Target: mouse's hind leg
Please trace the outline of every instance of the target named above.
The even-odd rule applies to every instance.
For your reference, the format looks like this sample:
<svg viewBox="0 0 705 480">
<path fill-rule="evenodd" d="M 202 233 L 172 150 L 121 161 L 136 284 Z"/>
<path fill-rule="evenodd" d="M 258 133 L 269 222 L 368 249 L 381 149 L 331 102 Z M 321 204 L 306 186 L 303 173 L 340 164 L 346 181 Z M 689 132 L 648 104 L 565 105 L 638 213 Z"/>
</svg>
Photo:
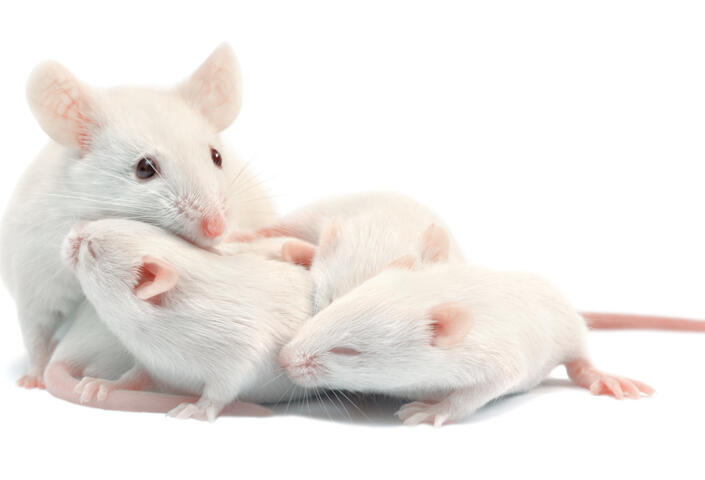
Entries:
<svg viewBox="0 0 705 480">
<path fill-rule="evenodd" d="M 650 396 L 655 392 L 653 388 L 641 382 L 631 379 L 604 372 L 598 369 L 588 359 L 577 359 L 565 364 L 567 372 L 571 380 L 577 385 L 587 389 L 592 393 L 596 395 L 606 394 L 618 399 L 630 398 L 637 399 L 643 395 Z"/>
<path fill-rule="evenodd" d="M 495 382 L 488 382 L 458 389 L 438 402 L 413 402 L 403 405 L 395 415 L 407 425 L 414 425 L 425 423 L 438 427 L 448 422 L 459 420 L 471 414 L 491 401 L 507 393 L 512 382 L 507 380 Z"/>
<path fill-rule="evenodd" d="M 80 396 L 79 401 L 81 404 L 88 403 L 95 399 L 98 402 L 102 402 L 107 399 L 110 393 L 117 390 L 139 390 L 153 386 L 152 380 L 147 373 L 138 364 L 134 364 L 132 368 L 126 372 L 118 380 L 111 380 L 89 377 L 84 377 L 75 387 L 73 391 Z"/>
<path fill-rule="evenodd" d="M 206 381 L 203 391 L 198 401 L 194 403 L 189 402 L 183 403 L 174 408 L 167 413 L 168 416 L 183 419 L 188 419 L 192 418 L 202 420 L 214 421 L 226 405 L 233 401 L 236 396 L 239 388 L 228 388 L 227 384 L 223 384 L 215 381 Z M 234 381 L 232 385 L 237 385 Z"/>
<path fill-rule="evenodd" d="M 29 368 L 27 373 L 17 380 L 18 385 L 25 388 L 45 388 L 43 373 L 52 354 L 52 338 L 57 329 L 62 318 L 60 314 L 27 307 L 17 310 L 24 342 L 29 355 Z"/>
</svg>

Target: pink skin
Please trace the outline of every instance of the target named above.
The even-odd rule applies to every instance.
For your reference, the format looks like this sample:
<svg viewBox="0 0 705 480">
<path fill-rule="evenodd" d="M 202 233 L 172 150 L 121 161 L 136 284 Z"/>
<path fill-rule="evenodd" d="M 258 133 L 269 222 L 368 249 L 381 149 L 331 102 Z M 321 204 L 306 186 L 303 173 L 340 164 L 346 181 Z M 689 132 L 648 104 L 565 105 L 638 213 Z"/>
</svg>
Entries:
<svg viewBox="0 0 705 480">
<path fill-rule="evenodd" d="M 72 403 L 109 410 L 158 413 L 166 413 L 184 403 L 192 403 L 198 401 L 198 397 L 167 394 L 115 388 L 115 382 L 87 377 L 80 382 L 74 377 L 78 372 L 62 361 L 48 365 L 45 375 L 48 391 L 54 396 Z M 233 402 L 222 411 L 220 415 L 245 416 L 268 416 L 272 414 L 270 410 L 255 404 L 243 402 Z M 139 378 L 132 386 L 142 388 L 151 383 L 148 377 Z"/>
<path fill-rule="evenodd" d="M 588 327 L 592 329 L 648 329 L 661 330 L 684 331 L 705 332 L 705 321 L 679 318 L 625 314 L 582 312 L 580 313 L 587 321 Z"/>
<path fill-rule="evenodd" d="M 177 284 L 178 278 L 177 272 L 169 265 L 160 259 L 149 256 L 145 256 L 142 260 L 142 266 L 143 274 L 135 288 L 135 294 L 138 298 L 158 304 L 160 294 L 170 290 Z"/>
<path fill-rule="evenodd" d="M 44 378 L 43 372 L 35 373 L 30 371 L 30 373 L 21 377 L 17 381 L 17 385 L 24 388 L 29 389 L 37 388 L 42 389 L 46 389 L 46 386 Z M 48 356 L 51 356 L 57 344 L 55 342 L 49 343 L 46 349 Z"/>
<path fill-rule="evenodd" d="M 315 253 L 315 246 L 301 240 L 294 240 L 283 243 L 281 250 L 281 255 L 283 260 L 290 263 L 300 265 L 310 269 Z"/>
<path fill-rule="evenodd" d="M 38 388 L 43 389 L 47 388 L 46 387 L 45 383 L 42 377 L 36 375 L 28 374 L 24 375 L 17 380 L 17 385 L 24 388 L 29 389 Z"/>
<path fill-rule="evenodd" d="M 577 385 L 587 389 L 593 394 L 598 395 L 606 394 L 620 400 L 625 398 L 638 399 L 643 395 L 650 396 L 656 391 L 653 388 L 641 382 L 600 371 L 586 359 L 578 359 L 565 364 L 570 379 Z"/>
<path fill-rule="evenodd" d="M 88 150 L 90 142 L 89 132 L 95 125 L 95 121 L 83 112 L 89 111 L 85 104 L 85 93 L 80 88 L 75 86 L 72 79 L 55 79 L 49 84 L 45 86 L 45 94 L 54 96 L 62 100 L 54 104 L 54 116 L 62 118 L 67 122 L 74 125 L 74 141 L 83 153 Z"/>
<path fill-rule="evenodd" d="M 216 214 L 214 215 L 210 215 L 204 216 L 201 222 L 201 230 L 203 234 L 206 238 L 216 238 L 220 236 L 224 233 L 226 224 L 225 220 L 222 214 Z"/>
</svg>

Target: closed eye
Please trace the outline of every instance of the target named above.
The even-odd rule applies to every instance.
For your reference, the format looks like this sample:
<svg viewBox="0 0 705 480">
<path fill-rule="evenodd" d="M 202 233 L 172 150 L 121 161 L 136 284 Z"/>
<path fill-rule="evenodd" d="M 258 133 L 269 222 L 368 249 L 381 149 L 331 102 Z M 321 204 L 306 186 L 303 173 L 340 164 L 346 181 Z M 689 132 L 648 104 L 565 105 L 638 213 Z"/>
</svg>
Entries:
<svg viewBox="0 0 705 480">
<path fill-rule="evenodd" d="M 348 347 L 336 347 L 330 350 L 329 349 L 329 353 L 333 353 L 333 354 L 350 356 L 359 355 L 361 354 L 361 352 L 355 349 Z"/>
</svg>

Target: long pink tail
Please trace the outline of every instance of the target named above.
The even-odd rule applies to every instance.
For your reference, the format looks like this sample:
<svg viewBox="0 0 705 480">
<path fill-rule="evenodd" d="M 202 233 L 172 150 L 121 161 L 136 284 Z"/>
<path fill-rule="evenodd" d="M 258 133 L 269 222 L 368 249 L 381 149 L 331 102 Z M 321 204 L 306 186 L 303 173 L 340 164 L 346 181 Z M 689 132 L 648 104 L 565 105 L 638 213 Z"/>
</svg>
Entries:
<svg viewBox="0 0 705 480">
<path fill-rule="evenodd" d="M 199 397 L 178 395 L 141 391 L 117 390 L 111 392 L 105 400 L 99 402 L 94 399 L 84 403 L 80 403 L 80 395 L 74 392 L 74 388 L 79 384 L 78 380 L 74 376 L 74 372 L 69 365 L 63 362 L 56 362 L 50 364 L 45 371 L 44 375 L 47 390 L 54 396 L 69 402 L 95 408 L 110 410 L 158 413 L 166 413 L 182 403 L 192 403 L 197 401 Z M 219 415 L 256 416 L 266 416 L 271 415 L 271 411 L 258 405 L 242 402 L 234 402 L 226 407 Z"/>
<path fill-rule="evenodd" d="M 581 312 L 581 315 L 585 318 L 590 329 L 642 329 L 705 332 L 705 321 L 681 318 L 628 314 Z"/>
</svg>

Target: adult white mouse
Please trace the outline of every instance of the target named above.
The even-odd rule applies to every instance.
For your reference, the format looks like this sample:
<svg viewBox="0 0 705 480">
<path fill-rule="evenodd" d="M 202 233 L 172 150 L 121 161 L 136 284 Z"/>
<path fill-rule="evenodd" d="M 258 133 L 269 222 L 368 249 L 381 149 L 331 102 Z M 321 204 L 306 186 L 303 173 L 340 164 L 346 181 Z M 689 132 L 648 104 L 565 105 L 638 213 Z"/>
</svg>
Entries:
<svg viewBox="0 0 705 480">
<path fill-rule="evenodd" d="M 282 256 L 289 261 L 309 266 L 314 283 L 313 313 L 320 311 L 338 297 L 346 293 L 381 271 L 402 255 L 418 251 L 422 240 L 430 245 L 422 261 L 463 261 L 463 256 L 455 238 L 447 234 L 447 228 L 442 219 L 428 208 L 410 197 L 393 193 L 366 193 L 346 195 L 322 200 L 296 210 L 282 218 L 276 225 L 259 230 L 254 237 L 285 235 L 299 238 L 283 244 Z"/>
<path fill-rule="evenodd" d="M 92 379 L 86 379 L 84 386 L 108 399 L 110 390 L 140 388 L 146 375 L 176 390 L 201 395 L 197 403 L 184 403 L 169 413 L 180 418 L 205 416 L 213 421 L 225 405 L 236 399 L 257 402 L 276 402 L 293 388 L 276 361 L 281 347 L 310 315 L 311 278 L 307 269 L 254 253 L 218 254 L 198 248 L 155 226 L 128 220 L 106 219 L 79 226 L 67 236 L 62 249 L 62 257 L 73 269 L 89 301 L 95 306 L 100 318 L 136 359 L 136 365 L 119 379 L 98 384 Z"/>
<path fill-rule="evenodd" d="M 438 425 L 465 417 L 495 398 L 535 387 L 556 366 L 565 364 L 571 380 L 597 394 L 606 393 L 619 398 L 637 398 L 654 390 L 640 382 L 602 372 L 594 367 L 589 358 L 586 343 L 586 322 L 553 287 L 539 277 L 530 274 L 497 272 L 460 263 L 437 263 L 417 269 L 407 257 L 336 300 L 306 323 L 282 350 L 280 360 L 292 380 L 303 386 L 381 393 L 415 401 L 403 406 L 397 414 L 407 424 L 426 422 Z M 603 328 L 638 326 L 631 316 L 596 318 L 596 325 Z M 678 323 L 689 329 L 705 330 L 705 322 Z M 653 327 L 664 321 L 645 318 L 643 326 Z"/>
<path fill-rule="evenodd" d="M 235 119 L 241 105 L 241 83 L 239 69 L 232 49 L 224 43 L 185 81 L 173 89 L 119 88 L 101 90 L 90 88 L 57 63 L 47 62 L 38 66 L 30 76 L 27 87 L 29 104 L 40 125 L 53 140 L 30 165 L 17 187 L 5 213 L 0 232 L 0 274 L 15 300 L 24 341 L 29 354 L 29 371 L 18 383 L 26 387 L 43 386 L 42 373 L 49 357 L 49 345 L 57 326 L 84 298 L 77 280 L 62 263 L 59 254 L 61 242 L 75 221 L 114 217 L 132 218 L 158 225 L 200 246 L 207 247 L 217 244 L 234 228 L 252 228 L 271 223 L 274 217 L 271 202 L 241 161 L 224 148 L 218 134 Z"/>
</svg>

